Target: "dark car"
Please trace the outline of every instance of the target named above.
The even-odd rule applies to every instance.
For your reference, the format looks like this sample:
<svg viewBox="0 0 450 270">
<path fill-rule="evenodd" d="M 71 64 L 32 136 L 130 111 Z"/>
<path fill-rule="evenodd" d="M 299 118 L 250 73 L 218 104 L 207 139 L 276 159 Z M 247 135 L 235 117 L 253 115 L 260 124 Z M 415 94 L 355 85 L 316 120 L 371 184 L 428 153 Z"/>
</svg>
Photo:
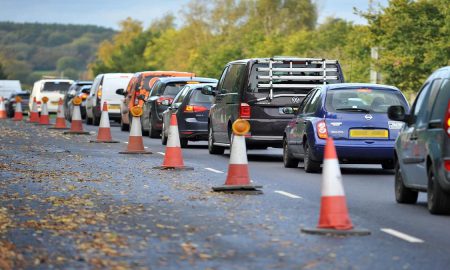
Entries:
<svg viewBox="0 0 450 270">
<path fill-rule="evenodd" d="M 9 98 L 5 100 L 5 108 L 8 117 L 13 117 L 15 112 L 16 104 L 16 97 L 19 96 L 22 98 L 22 103 L 21 101 L 22 107 L 22 112 L 26 113 L 27 111 L 28 113 L 28 106 L 30 94 L 31 93 L 24 91 L 20 92 L 16 92 L 11 94 Z"/>
<path fill-rule="evenodd" d="M 412 106 L 411 112 L 407 114 L 407 110 L 397 106 L 389 108 L 389 117 L 394 120 L 405 122 L 405 126 L 401 131 L 395 145 L 396 164 L 395 169 L 395 194 L 397 202 L 402 203 L 412 204 L 417 202 L 418 192 L 427 192 L 427 205 L 431 214 L 450 214 L 450 66 L 435 71 L 426 81 L 422 87 Z"/>
<path fill-rule="evenodd" d="M 69 88 L 64 97 L 63 100 L 64 111 L 66 120 L 70 121 L 71 119 L 71 115 L 72 111 L 69 107 L 69 105 L 71 101 L 79 92 L 80 88 L 84 86 L 91 86 L 93 82 L 91 81 L 75 81 Z M 85 113 L 84 116 L 83 118 L 85 118 Z"/>
<path fill-rule="evenodd" d="M 162 128 L 162 114 L 169 106 L 172 102 L 174 98 L 186 84 L 207 83 L 217 83 L 217 80 L 212 78 L 192 77 L 168 77 L 164 78 L 157 78 L 152 88 L 149 96 L 145 102 L 143 108 L 144 112 L 141 118 L 143 132 L 149 134 L 150 138 L 159 138 Z"/>
<path fill-rule="evenodd" d="M 250 122 L 251 130 L 246 136 L 247 148 L 253 148 L 282 147 L 283 132 L 286 125 L 293 116 L 293 111 L 310 91 L 310 90 L 319 85 L 344 82 L 344 80 L 339 63 L 334 60 L 303 58 L 288 58 L 278 57 L 276 58 L 263 58 L 240 60 L 231 62 L 226 65 L 218 83 L 217 90 L 212 93 L 215 97 L 215 101 L 210 111 L 209 120 L 209 135 L 208 146 L 210 154 L 223 154 L 225 147 L 229 147 L 231 135 L 231 125 L 237 118 L 245 118 Z"/>
<path fill-rule="evenodd" d="M 340 163 L 367 164 L 381 164 L 384 169 L 393 169 L 394 159 L 394 143 L 404 123 L 389 120 L 387 114 L 388 106 L 397 105 L 407 110 L 409 108 L 406 100 L 400 90 L 394 87 L 384 85 L 352 83 L 350 84 L 342 84 L 326 85 L 313 89 L 303 101 L 296 115 L 289 123 L 285 129 L 283 142 L 283 158 L 285 167 L 297 167 L 299 160 L 304 159 L 304 168 L 306 172 L 318 172 L 323 161 L 323 155 L 327 137 L 333 138 Z"/>
<path fill-rule="evenodd" d="M 216 87 L 216 83 L 212 84 L 188 84 L 176 95 L 171 105 L 163 114 L 163 121 L 161 137 L 162 144 L 166 145 L 168 137 L 170 124 L 170 119 L 172 114 L 176 114 L 179 133 L 181 147 L 187 147 L 189 139 L 191 141 L 207 140 L 208 130 L 208 120 L 209 108 L 211 107 L 213 100 L 213 96 L 203 94 L 202 90 L 204 86 Z"/>
<path fill-rule="evenodd" d="M 72 103 L 73 98 L 78 96 L 82 99 L 82 103 L 80 105 L 80 112 L 82 119 L 86 119 L 86 100 L 90 93 L 91 85 L 85 85 L 81 87 L 75 92 L 75 95 L 67 102 L 68 110 L 64 112 L 67 118 L 68 116 L 71 121 L 73 109 L 73 101 Z"/>
</svg>

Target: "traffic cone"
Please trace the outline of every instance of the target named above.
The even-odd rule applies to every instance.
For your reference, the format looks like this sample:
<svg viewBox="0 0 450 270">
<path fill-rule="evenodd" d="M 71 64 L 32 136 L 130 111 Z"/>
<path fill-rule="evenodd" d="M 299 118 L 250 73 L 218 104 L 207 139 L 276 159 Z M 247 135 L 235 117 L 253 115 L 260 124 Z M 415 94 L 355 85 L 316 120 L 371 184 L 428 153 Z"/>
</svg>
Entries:
<svg viewBox="0 0 450 270">
<path fill-rule="evenodd" d="M 74 106 L 73 107 L 72 117 L 71 122 L 71 127 L 69 131 L 65 131 L 64 134 L 85 135 L 91 134 L 88 132 L 83 131 L 83 129 L 82 120 L 80 110 L 80 105 L 82 101 L 80 97 L 75 97 L 72 101 Z"/>
<path fill-rule="evenodd" d="M 177 122 L 177 118 L 175 114 L 171 115 L 169 130 L 168 139 L 164 159 L 162 166 L 154 167 L 156 169 L 165 169 L 188 170 L 193 170 L 193 167 L 189 167 L 184 165 L 184 164 L 180 142 L 178 126 Z"/>
<path fill-rule="evenodd" d="M 89 142 L 94 143 L 118 143 L 118 141 L 113 141 L 112 138 L 110 128 L 110 124 L 108 111 L 107 102 L 104 102 L 103 106 L 102 111 L 99 128 L 97 138 L 96 140 L 92 140 Z"/>
<path fill-rule="evenodd" d="M 145 150 L 143 143 L 142 133 L 141 126 L 140 117 L 143 113 L 143 111 L 141 107 L 135 106 L 130 111 L 133 117 L 132 116 L 132 121 L 131 123 L 129 139 L 127 147 L 128 148 L 124 151 L 118 153 L 122 154 L 152 154 L 152 152 Z"/>
<path fill-rule="evenodd" d="M 37 107 L 36 97 L 34 97 L 33 100 L 32 106 L 29 118 L 29 122 L 32 123 L 39 123 L 39 115 Z"/>
<path fill-rule="evenodd" d="M 41 125 L 50 125 L 48 110 L 47 105 L 48 99 L 47 97 L 43 97 L 42 100 L 41 113 L 39 123 Z"/>
<path fill-rule="evenodd" d="M 62 98 L 60 98 L 58 104 L 57 114 L 56 121 L 54 126 L 49 128 L 50 129 L 68 129 L 66 125 L 66 123 L 64 111 L 63 102 Z"/>
<path fill-rule="evenodd" d="M 370 231 L 362 229 L 356 230 L 354 229 L 348 213 L 346 201 L 339 164 L 334 143 L 332 138 L 327 138 L 324 155 L 322 182 L 322 192 L 320 214 L 319 221 L 316 229 L 302 229 L 302 232 L 316 234 L 328 234 L 351 235 L 366 235 L 370 234 Z"/>
<path fill-rule="evenodd" d="M 259 191 L 258 188 L 263 188 L 260 186 L 252 185 L 249 176 L 247 155 L 246 150 L 245 135 L 250 131 L 250 125 L 248 121 L 242 119 L 238 119 L 233 123 L 232 128 L 234 134 L 231 146 L 230 160 L 229 163 L 228 172 L 225 184 L 222 186 L 211 188 L 215 191 Z"/>
<path fill-rule="evenodd" d="M 21 105 L 22 99 L 20 96 L 16 96 L 15 100 L 16 102 L 16 106 L 14 116 L 13 121 L 21 121 L 23 120 L 22 103 Z"/>
<path fill-rule="evenodd" d="M 7 115 L 3 99 L 4 98 L 0 96 L 0 119 L 7 119 Z"/>
</svg>

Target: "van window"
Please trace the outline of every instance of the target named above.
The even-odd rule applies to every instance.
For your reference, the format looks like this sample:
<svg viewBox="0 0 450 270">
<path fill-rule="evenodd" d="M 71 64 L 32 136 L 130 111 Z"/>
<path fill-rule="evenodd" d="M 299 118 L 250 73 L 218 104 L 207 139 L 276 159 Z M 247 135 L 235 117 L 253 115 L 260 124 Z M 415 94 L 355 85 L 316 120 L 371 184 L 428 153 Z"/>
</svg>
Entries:
<svg viewBox="0 0 450 270">
<path fill-rule="evenodd" d="M 231 65 L 224 80 L 223 84 L 222 89 L 226 91 L 226 93 L 238 93 L 241 85 L 246 66 L 241 64 L 234 64 L 232 65 Z"/>
<path fill-rule="evenodd" d="M 448 103 L 450 100 L 450 81 L 449 79 L 445 79 L 442 83 L 438 94 L 434 104 L 433 109 L 430 120 L 443 120 L 444 117 L 447 109 Z"/>
<path fill-rule="evenodd" d="M 65 92 L 70 88 L 71 84 L 68 82 L 60 82 L 56 81 L 54 82 L 45 82 L 41 91 L 46 92 L 52 92 L 56 91 Z"/>
<path fill-rule="evenodd" d="M 228 71 L 229 67 L 230 66 L 227 66 L 222 73 L 217 89 L 218 89 L 220 93 L 222 93 L 223 85 L 224 85 L 225 77 Z"/>
<path fill-rule="evenodd" d="M 431 109 L 433 104 L 435 103 L 435 99 L 439 91 L 441 85 L 442 79 L 438 78 L 433 81 L 431 89 L 430 96 L 428 100 L 428 108 L 430 108 Z"/>
</svg>

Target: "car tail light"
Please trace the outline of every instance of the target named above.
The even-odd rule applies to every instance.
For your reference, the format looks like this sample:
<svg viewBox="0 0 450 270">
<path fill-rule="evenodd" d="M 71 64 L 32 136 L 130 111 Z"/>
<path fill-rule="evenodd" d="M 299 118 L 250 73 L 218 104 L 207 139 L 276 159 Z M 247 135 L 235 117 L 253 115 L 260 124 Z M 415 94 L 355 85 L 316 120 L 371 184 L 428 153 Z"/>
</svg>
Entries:
<svg viewBox="0 0 450 270">
<path fill-rule="evenodd" d="M 195 113 L 207 111 L 208 109 L 207 107 L 195 105 L 187 105 L 184 110 L 184 112 L 193 112 Z"/>
<path fill-rule="evenodd" d="M 447 171 L 450 171 L 450 160 L 444 160 L 444 166 Z"/>
<path fill-rule="evenodd" d="M 450 100 L 447 107 L 447 109 L 446 114 L 444 120 L 444 129 L 449 137 L 450 137 Z"/>
<path fill-rule="evenodd" d="M 245 119 L 249 119 L 251 117 L 251 113 L 250 106 L 246 103 L 241 103 L 240 108 L 240 118 Z"/>
<path fill-rule="evenodd" d="M 36 101 L 36 103 L 37 105 L 41 105 L 41 101 Z"/>
<path fill-rule="evenodd" d="M 328 134 L 326 124 L 324 120 L 321 120 L 323 121 L 319 121 L 316 125 L 317 129 L 317 134 L 320 139 L 324 139 L 328 138 Z"/>
<path fill-rule="evenodd" d="M 171 104 L 173 100 L 173 98 L 167 97 L 161 97 L 156 100 L 157 105 L 161 105 L 163 102 L 164 101 L 168 100 L 166 101 L 168 101 L 167 104 Z"/>
</svg>

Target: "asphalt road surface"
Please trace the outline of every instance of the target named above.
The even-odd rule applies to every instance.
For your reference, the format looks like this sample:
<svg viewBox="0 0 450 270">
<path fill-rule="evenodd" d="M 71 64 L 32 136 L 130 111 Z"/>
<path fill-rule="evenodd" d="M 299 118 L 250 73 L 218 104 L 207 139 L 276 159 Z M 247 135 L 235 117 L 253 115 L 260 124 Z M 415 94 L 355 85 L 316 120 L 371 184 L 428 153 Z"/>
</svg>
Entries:
<svg viewBox="0 0 450 270">
<path fill-rule="evenodd" d="M 426 196 L 421 194 L 417 205 L 400 205 L 395 202 L 393 190 L 394 180 L 393 171 L 383 171 L 380 166 L 341 166 L 346 197 L 351 219 L 356 228 L 364 228 L 371 231 L 371 235 L 346 237 L 309 235 L 299 231 L 304 227 L 316 227 L 319 217 L 321 174 L 306 174 L 302 168 L 284 169 L 280 149 L 256 150 L 248 151 L 250 175 L 255 184 L 263 185 L 263 195 L 225 194 L 212 192 L 210 187 L 222 185 L 225 181 L 229 155 L 208 155 L 206 142 L 191 143 L 183 152 L 185 164 L 194 167 L 193 171 L 163 171 L 152 168 L 162 164 L 165 149 L 157 139 L 144 138 L 144 144 L 154 154 L 137 156 L 117 154 L 126 148 L 128 134 L 112 123 L 112 137 L 121 142 L 116 144 L 93 144 L 88 141 L 95 138 L 96 126 L 84 126 L 92 135 L 63 135 L 61 131 L 23 122 L 0 121 L 0 269 L 237 269 L 447 269 L 450 264 L 450 217 L 430 215 L 426 208 Z"/>
</svg>

